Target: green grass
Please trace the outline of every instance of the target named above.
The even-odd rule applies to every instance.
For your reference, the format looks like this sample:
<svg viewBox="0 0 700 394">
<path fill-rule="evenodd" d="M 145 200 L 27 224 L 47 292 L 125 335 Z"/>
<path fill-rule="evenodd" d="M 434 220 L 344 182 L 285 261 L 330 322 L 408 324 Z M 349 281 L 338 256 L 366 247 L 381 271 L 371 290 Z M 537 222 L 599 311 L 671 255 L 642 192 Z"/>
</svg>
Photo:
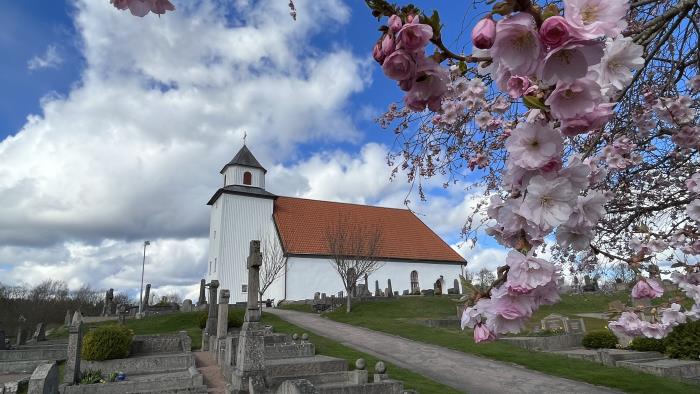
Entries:
<svg viewBox="0 0 700 394">
<path fill-rule="evenodd" d="M 350 369 L 354 369 L 355 361 L 359 358 L 365 359 L 367 363 L 367 368 L 370 374 L 370 380 L 372 375 L 374 366 L 379 359 L 367 354 L 363 353 L 342 345 L 327 338 L 309 333 L 310 340 L 314 343 L 317 352 L 315 353 L 345 359 L 348 363 Z M 402 381 L 405 389 L 414 389 L 423 394 L 438 393 L 459 393 L 462 391 L 457 391 L 447 386 L 443 385 L 421 375 L 405 369 L 400 368 L 385 361 L 390 378 Z M 267 324 L 273 325 L 275 332 L 286 333 L 296 333 L 300 334 L 306 331 L 281 319 L 276 316 L 265 313 L 262 320 Z"/>
<path fill-rule="evenodd" d="M 623 368 L 613 368 L 594 363 L 543 352 L 531 352 L 510 345 L 502 341 L 484 344 L 474 344 L 470 330 L 463 332 L 456 329 L 434 329 L 418 323 L 416 319 L 455 316 L 455 301 L 441 297 L 403 297 L 387 302 L 369 302 L 356 304 L 350 314 L 346 314 L 344 310 L 325 314 L 331 319 L 397 335 L 403 337 L 501 361 L 512 362 L 548 374 L 614 388 L 634 393 L 648 393 L 652 387 L 654 392 L 673 393 L 698 392 L 698 387 Z M 536 321 L 550 313 L 568 314 L 606 311 L 608 302 L 626 295 L 615 294 L 613 295 L 579 295 L 565 296 L 560 304 L 544 308 L 537 313 Z M 599 320 L 604 325 L 605 321 Z"/>
</svg>

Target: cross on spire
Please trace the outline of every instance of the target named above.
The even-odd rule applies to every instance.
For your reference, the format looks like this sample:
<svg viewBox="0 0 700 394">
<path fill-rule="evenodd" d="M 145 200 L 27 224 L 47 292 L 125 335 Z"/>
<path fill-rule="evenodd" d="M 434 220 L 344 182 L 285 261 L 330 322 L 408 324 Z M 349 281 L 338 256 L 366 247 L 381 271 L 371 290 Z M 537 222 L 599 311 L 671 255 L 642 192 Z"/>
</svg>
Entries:
<svg viewBox="0 0 700 394">
<path fill-rule="evenodd" d="M 243 141 L 244 145 L 246 145 L 247 132 L 245 130 L 244 132 Z"/>
</svg>

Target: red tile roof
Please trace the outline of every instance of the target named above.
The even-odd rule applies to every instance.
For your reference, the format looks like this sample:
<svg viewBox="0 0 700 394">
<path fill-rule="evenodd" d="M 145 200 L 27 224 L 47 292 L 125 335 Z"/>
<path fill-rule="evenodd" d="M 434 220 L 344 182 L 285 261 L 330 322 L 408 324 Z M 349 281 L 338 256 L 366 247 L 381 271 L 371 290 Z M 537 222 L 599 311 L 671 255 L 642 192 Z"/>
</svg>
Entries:
<svg viewBox="0 0 700 394">
<path fill-rule="evenodd" d="M 285 252 L 294 255 L 303 255 L 326 256 L 331 255 L 327 243 L 325 233 L 336 226 L 341 217 L 350 224 L 355 223 L 372 226 L 377 225 L 381 232 L 380 258 L 390 260 L 412 260 L 436 262 L 445 262 L 467 264 L 464 259 L 409 210 L 304 199 L 288 197 L 278 197 L 275 202 L 273 215 Z"/>
</svg>

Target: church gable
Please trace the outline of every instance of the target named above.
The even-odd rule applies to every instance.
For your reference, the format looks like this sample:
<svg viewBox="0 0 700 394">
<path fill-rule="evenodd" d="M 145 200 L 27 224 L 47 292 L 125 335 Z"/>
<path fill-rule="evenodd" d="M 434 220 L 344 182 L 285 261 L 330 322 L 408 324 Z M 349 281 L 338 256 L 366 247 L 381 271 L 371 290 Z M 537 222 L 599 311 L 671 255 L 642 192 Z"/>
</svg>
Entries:
<svg viewBox="0 0 700 394">
<path fill-rule="evenodd" d="M 399 260 L 465 264 L 465 260 L 408 209 L 398 209 L 286 197 L 279 197 L 275 200 L 273 216 L 285 253 L 289 255 L 308 256 L 331 256 L 326 240 L 326 234 L 329 228 L 333 228 L 340 217 L 368 225 L 377 226 L 382 234 L 379 257 L 385 260 Z"/>
</svg>

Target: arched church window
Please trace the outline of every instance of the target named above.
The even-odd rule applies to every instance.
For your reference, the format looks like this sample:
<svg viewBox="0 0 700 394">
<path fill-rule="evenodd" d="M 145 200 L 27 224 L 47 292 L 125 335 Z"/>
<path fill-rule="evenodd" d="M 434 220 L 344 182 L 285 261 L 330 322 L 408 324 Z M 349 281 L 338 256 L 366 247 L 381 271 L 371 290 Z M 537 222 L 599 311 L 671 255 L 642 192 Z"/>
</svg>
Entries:
<svg viewBox="0 0 700 394">
<path fill-rule="evenodd" d="M 251 185 L 252 183 L 252 175 L 250 172 L 246 171 L 243 175 L 243 184 L 246 185 Z"/>
</svg>

